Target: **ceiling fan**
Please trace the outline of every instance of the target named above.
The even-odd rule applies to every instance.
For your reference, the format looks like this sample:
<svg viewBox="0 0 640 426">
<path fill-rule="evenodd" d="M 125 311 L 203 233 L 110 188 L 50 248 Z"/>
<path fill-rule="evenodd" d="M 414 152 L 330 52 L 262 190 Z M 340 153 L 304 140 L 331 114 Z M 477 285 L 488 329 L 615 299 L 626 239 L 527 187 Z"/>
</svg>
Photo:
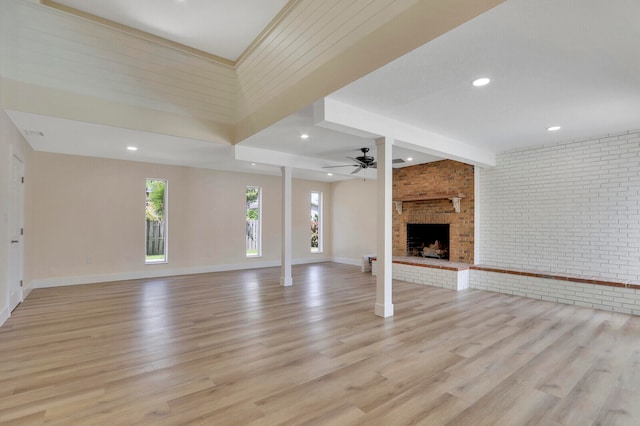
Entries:
<svg viewBox="0 0 640 426">
<path fill-rule="evenodd" d="M 365 147 L 359 149 L 363 155 L 356 157 L 351 157 L 347 156 L 346 158 L 352 160 L 357 164 L 350 164 L 335 166 L 327 166 L 322 168 L 352 167 L 356 167 L 356 169 L 350 173 L 355 174 L 359 172 L 364 169 L 377 167 L 377 163 L 374 158 L 374 157 L 367 155 L 369 148 Z M 391 160 L 393 164 L 397 164 L 404 163 L 404 160 L 400 158 Z"/>
</svg>

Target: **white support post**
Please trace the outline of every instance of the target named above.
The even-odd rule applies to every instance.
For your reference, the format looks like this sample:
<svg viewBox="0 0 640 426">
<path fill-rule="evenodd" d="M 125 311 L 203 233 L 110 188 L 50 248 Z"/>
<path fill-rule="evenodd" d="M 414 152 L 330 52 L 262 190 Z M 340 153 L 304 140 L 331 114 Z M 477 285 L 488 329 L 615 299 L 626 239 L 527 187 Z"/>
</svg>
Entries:
<svg viewBox="0 0 640 426">
<path fill-rule="evenodd" d="M 480 186 L 481 182 L 480 173 L 480 168 L 476 166 L 474 168 L 474 264 L 483 264 L 482 253 L 480 250 L 481 236 L 481 217 L 483 206 L 483 200 L 480 193 Z"/>
<path fill-rule="evenodd" d="M 282 177 L 282 232 L 281 255 L 281 277 L 280 281 L 282 286 L 292 286 L 292 171 L 291 167 L 281 167 Z"/>
<path fill-rule="evenodd" d="M 375 314 L 385 318 L 393 315 L 392 292 L 392 180 L 392 152 L 393 140 L 385 137 L 376 140 L 377 150 L 377 255 L 376 295 Z"/>
</svg>

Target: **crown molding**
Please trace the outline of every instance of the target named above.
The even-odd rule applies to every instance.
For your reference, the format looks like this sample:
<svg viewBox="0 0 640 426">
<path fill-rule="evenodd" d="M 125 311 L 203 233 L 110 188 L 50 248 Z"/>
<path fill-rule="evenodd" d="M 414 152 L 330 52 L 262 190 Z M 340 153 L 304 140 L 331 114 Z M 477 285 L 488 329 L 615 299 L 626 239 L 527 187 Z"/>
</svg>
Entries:
<svg viewBox="0 0 640 426">
<path fill-rule="evenodd" d="M 287 4 L 283 8 L 272 20 L 265 28 L 243 52 L 234 63 L 234 67 L 238 66 L 258 47 L 264 42 L 267 37 L 271 34 L 284 18 L 286 18 L 301 0 L 289 0 Z"/>
</svg>

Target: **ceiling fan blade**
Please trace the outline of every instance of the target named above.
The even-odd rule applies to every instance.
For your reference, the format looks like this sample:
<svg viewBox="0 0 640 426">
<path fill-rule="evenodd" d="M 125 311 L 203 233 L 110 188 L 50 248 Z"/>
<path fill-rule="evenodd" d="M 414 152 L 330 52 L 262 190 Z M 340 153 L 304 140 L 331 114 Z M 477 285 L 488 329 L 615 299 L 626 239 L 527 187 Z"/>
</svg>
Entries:
<svg viewBox="0 0 640 426">
<path fill-rule="evenodd" d="M 375 161 L 371 163 L 370 163 L 368 167 L 373 168 L 377 168 L 377 162 Z"/>
<path fill-rule="evenodd" d="M 361 167 L 365 165 L 365 163 L 358 159 L 353 157 L 346 157 L 346 158 L 351 160 L 355 162 L 359 166 Z"/>
<path fill-rule="evenodd" d="M 359 165 L 351 164 L 346 164 L 346 165 L 328 166 L 324 166 L 321 168 L 330 168 L 347 167 L 360 167 Z"/>
<path fill-rule="evenodd" d="M 351 173 L 352 175 L 358 173 L 361 169 L 362 171 L 362 166 L 357 166 L 359 167 L 352 172 Z"/>
</svg>

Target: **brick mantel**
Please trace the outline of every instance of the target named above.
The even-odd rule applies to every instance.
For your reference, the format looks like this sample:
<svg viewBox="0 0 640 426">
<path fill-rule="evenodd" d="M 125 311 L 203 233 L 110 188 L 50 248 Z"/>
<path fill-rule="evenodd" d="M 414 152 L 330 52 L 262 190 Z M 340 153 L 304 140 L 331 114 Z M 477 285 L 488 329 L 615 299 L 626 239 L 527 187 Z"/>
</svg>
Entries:
<svg viewBox="0 0 640 426">
<path fill-rule="evenodd" d="M 473 264 L 474 242 L 474 166 L 450 160 L 445 160 L 425 164 L 395 169 L 393 180 L 393 200 L 402 201 L 402 209 L 394 210 L 393 223 L 393 256 L 406 256 L 406 227 L 407 223 L 426 224 L 450 224 L 450 261 Z M 450 198 L 454 195 L 459 195 L 459 214 L 455 209 Z"/>
</svg>

